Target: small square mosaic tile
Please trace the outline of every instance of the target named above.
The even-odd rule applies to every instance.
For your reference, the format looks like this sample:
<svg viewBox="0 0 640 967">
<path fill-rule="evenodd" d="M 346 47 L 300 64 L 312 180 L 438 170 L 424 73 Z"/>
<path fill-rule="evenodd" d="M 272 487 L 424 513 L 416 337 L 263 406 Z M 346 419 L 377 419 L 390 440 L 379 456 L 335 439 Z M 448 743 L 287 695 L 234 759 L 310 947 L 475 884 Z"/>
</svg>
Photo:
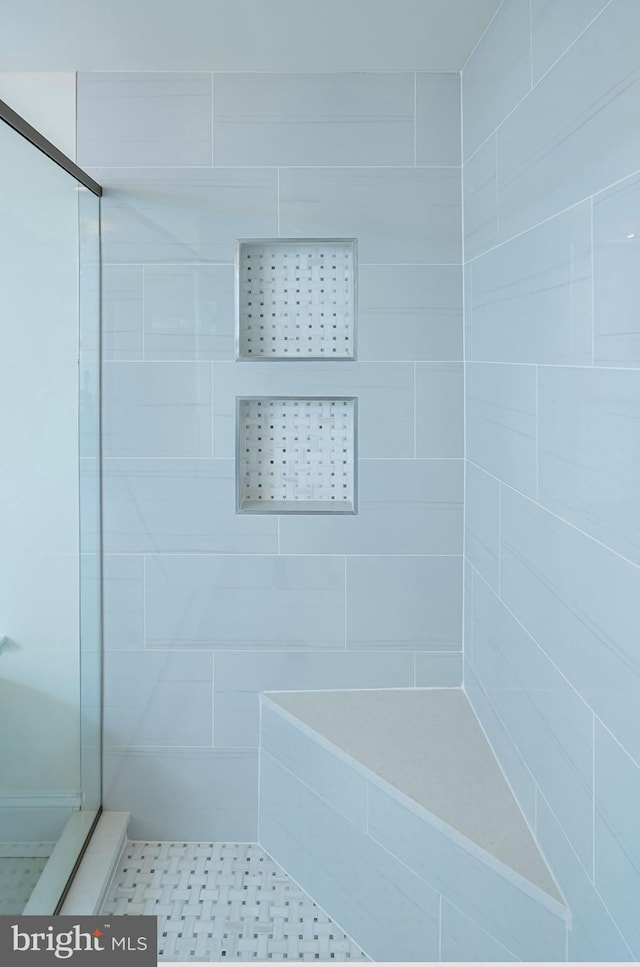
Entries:
<svg viewBox="0 0 640 967">
<path fill-rule="evenodd" d="M 0 916 L 21 914 L 44 869 L 55 844 L 48 843 L 30 843 L 0 844 Z"/>
<path fill-rule="evenodd" d="M 228 960 L 369 961 L 368 957 L 257 844 L 146 842 L 129 842 L 125 848 L 103 909 L 103 914 L 124 915 L 156 915 L 158 919 L 158 960 L 205 962 Z"/>
</svg>

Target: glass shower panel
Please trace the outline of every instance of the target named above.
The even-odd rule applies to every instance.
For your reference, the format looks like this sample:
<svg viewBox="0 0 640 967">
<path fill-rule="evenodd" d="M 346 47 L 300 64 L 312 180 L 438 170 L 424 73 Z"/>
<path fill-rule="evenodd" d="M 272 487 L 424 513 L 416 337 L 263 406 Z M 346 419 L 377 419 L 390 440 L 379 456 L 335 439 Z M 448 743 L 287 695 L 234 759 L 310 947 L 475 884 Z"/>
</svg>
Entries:
<svg viewBox="0 0 640 967">
<path fill-rule="evenodd" d="M 5 639 L 0 651 L 0 914 L 53 912 L 100 805 L 100 637 L 99 342 L 99 199 L 4 122 L 0 121 L 0 640 Z"/>
</svg>

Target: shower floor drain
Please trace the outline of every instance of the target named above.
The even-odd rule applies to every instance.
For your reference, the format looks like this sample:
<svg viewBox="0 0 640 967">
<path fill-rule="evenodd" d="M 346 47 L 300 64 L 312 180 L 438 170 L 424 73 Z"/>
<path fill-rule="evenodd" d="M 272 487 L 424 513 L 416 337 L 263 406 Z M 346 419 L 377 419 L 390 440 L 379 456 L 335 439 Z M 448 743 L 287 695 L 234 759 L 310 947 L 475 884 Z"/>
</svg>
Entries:
<svg viewBox="0 0 640 967">
<path fill-rule="evenodd" d="M 102 913 L 116 915 L 156 915 L 158 919 L 158 960 L 181 961 L 263 960 L 322 961 L 369 960 L 367 956 L 257 844 L 230 844 L 155 842 L 131 842 L 126 846 Z"/>
</svg>

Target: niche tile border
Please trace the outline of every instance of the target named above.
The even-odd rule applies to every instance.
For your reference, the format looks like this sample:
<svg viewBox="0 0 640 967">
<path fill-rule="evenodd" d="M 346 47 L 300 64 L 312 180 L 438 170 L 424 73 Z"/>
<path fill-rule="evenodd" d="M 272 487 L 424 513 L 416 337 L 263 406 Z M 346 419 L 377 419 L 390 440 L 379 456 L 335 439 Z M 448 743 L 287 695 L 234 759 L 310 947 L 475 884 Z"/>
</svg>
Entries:
<svg viewBox="0 0 640 967">
<path fill-rule="evenodd" d="M 242 239 L 236 241 L 235 270 L 236 360 L 352 360 L 356 359 L 357 239 L 293 239 Z"/>
<path fill-rule="evenodd" d="M 353 397 L 236 397 L 236 512 L 267 514 L 357 514 L 357 398 Z"/>
</svg>

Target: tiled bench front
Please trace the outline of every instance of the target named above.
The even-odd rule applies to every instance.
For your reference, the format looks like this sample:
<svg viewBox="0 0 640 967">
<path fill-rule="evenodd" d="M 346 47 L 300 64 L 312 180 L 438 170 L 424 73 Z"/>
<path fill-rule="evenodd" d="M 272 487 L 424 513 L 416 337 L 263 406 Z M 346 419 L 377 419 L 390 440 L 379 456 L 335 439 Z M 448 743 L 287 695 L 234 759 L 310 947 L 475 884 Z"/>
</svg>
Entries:
<svg viewBox="0 0 640 967">
<path fill-rule="evenodd" d="M 387 689 L 375 691 L 265 693 L 261 697 L 259 840 L 261 844 L 375 961 L 454 961 L 565 960 L 569 913 L 462 690 L 458 689 Z"/>
</svg>

